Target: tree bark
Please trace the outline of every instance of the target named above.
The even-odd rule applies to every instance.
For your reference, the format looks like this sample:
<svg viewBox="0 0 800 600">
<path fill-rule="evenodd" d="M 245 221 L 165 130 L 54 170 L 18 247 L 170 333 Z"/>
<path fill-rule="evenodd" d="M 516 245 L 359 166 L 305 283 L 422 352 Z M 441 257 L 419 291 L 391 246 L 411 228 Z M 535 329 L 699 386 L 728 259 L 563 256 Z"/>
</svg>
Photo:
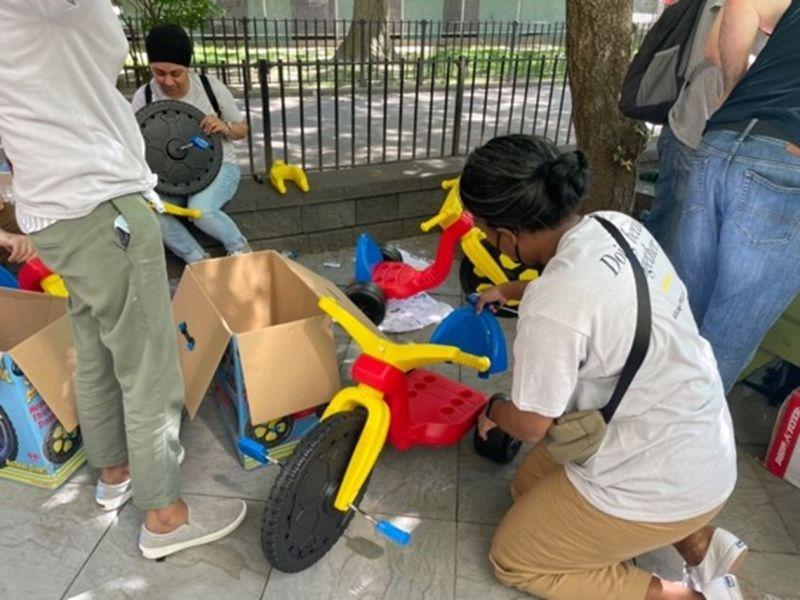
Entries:
<svg viewBox="0 0 800 600">
<path fill-rule="evenodd" d="M 351 28 L 337 50 L 336 59 L 344 61 L 381 60 L 394 57 L 388 26 L 389 6 L 389 0 L 354 0 Z"/>
<path fill-rule="evenodd" d="M 632 20 L 633 0 L 566 0 L 567 41 L 567 60 L 572 100 L 572 111 L 578 146 L 588 155 L 592 176 L 585 211 L 608 209 L 630 213 L 633 208 L 637 158 L 646 145 L 647 131 L 643 123 L 625 118 L 617 108 L 621 85 L 631 59 L 633 28 Z"/>
</svg>

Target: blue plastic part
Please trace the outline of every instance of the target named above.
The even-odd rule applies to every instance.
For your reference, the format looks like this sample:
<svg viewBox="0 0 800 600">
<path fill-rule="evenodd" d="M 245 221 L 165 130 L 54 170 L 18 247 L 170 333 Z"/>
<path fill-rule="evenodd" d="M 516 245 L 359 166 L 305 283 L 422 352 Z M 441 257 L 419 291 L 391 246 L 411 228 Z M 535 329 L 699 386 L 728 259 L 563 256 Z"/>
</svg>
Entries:
<svg viewBox="0 0 800 600">
<path fill-rule="evenodd" d="M 237 446 L 240 451 L 247 456 L 261 463 L 265 463 L 269 462 L 265 449 L 259 442 L 248 437 L 240 436 L 237 441 Z"/>
<path fill-rule="evenodd" d="M 17 280 L 15 276 L 9 271 L 5 267 L 0 267 L 0 287 L 19 289 L 19 285 Z"/>
<path fill-rule="evenodd" d="M 356 281 L 360 283 L 367 283 L 372 282 L 372 273 L 376 265 L 384 260 L 379 246 L 375 240 L 367 233 L 363 233 L 358 237 L 356 246 L 355 277 Z"/>
<path fill-rule="evenodd" d="M 212 146 L 209 142 L 200 136 L 193 136 L 189 141 L 197 148 L 203 150 L 207 150 Z"/>
<path fill-rule="evenodd" d="M 375 529 L 376 533 L 385 537 L 396 544 L 402 546 L 407 546 L 411 540 L 411 533 L 401 529 L 392 523 L 386 520 L 379 520 L 376 524 Z"/>
<path fill-rule="evenodd" d="M 491 375 L 502 373 L 508 369 L 507 348 L 504 335 L 496 316 L 490 310 L 483 310 L 479 315 L 475 310 L 472 299 L 468 298 L 469 304 L 455 309 L 436 329 L 430 339 L 431 343 L 455 346 L 465 352 L 479 356 L 485 356 L 490 359 L 491 365 L 488 371 L 478 374 L 482 378 L 487 378 Z"/>
</svg>

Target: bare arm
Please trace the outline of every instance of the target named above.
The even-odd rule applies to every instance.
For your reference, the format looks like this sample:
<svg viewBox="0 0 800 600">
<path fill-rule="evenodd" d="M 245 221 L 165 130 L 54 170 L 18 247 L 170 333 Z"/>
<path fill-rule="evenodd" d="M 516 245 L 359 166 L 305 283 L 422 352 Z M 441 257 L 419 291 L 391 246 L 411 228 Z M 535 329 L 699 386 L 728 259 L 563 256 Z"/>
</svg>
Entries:
<svg viewBox="0 0 800 600">
<path fill-rule="evenodd" d="M 483 412 L 479 417 L 478 429 L 480 434 L 484 439 L 490 429 L 496 426 L 515 438 L 525 443 L 533 444 L 541 440 L 544 436 L 552 423 L 553 419 L 533 412 L 522 411 L 510 402 L 496 402 L 492 407 L 490 420 Z"/>
<path fill-rule="evenodd" d="M 719 10 L 708 33 L 704 50 L 705 57 L 713 64 L 721 68 L 719 49 L 720 32 L 724 9 L 723 5 Z"/>
<path fill-rule="evenodd" d="M 761 20 L 755 4 L 752 0 L 728 0 L 723 11 L 720 26 L 718 50 L 724 85 L 724 97 L 727 97 L 746 72 L 749 65 L 749 56 L 757 37 Z"/>
</svg>

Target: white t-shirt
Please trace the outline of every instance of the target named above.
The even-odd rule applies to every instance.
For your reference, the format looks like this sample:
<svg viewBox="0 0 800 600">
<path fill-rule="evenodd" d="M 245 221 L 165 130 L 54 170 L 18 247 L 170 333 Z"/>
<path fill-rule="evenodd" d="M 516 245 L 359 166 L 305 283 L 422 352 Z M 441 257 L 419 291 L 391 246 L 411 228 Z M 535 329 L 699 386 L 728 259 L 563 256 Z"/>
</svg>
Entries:
<svg viewBox="0 0 800 600">
<path fill-rule="evenodd" d="M 647 355 L 611 421 L 599 451 L 583 465 L 567 465 L 567 476 L 587 501 L 607 514 L 629 520 L 652 522 L 671 522 L 699 516 L 722 503 L 732 493 L 737 475 L 733 427 L 711 346 L 699 334 L 687 301 L 686 289 L 656 241 L 640 223 L 618 212 L 597 212 L 618 227 L 631 244 L 648 278 L 652 309 L 652 331 Z M 528 285 L 521 304 L 514 354 L 515 358 L 512 397 L 517 408 L 554 418 L 575 410 L 596 409 L 607 404 L 631 348 L 636 325 L 636 288 L 632 270 L 621 248 L 595 219 L 586 216 L 561 238 L 556 254 L 539 278 Z"/>
<path fill-rule="evenodd" d="M 223 120 L 235 123 L 241 122 L 244 118 L 232 94 L 225 85 L 212 75 L 207 75 L 211 87 L 219 105 Z M 193 105 L 207 115 L 216 114 L 201 81 L 200 77 L 197 73 L 189 71 L 189 88 L 185 96 L 176 99 Z M 145 88 L 150 84 L 153 92 L 152 101 L 168 100 L 172 99 L 164 93 L 160 86 L 154 80 L 140 87 L 135 94 L 131 102 L 134 112 L 138 112 L 145 104 Z M 223 142 L 223 161 L 229 163 L 238 164 L 233 142 L 226 139 Z"/>
<path fill-rule="evenodd" d="M 127 194 L 152 190 L 157 180 L 145 163 L 143 142 L 139 128 L 127 102 L 116 88 L 116 80 L 127 54 L 127 41 L 109 0 L 1 0 L 0 5 L 0 135 L 7 155 L 14 165 L 14 195 L 22 227 L 30 220 L 50 221 L 84 216 L 104 201 Z"/>
</svg>

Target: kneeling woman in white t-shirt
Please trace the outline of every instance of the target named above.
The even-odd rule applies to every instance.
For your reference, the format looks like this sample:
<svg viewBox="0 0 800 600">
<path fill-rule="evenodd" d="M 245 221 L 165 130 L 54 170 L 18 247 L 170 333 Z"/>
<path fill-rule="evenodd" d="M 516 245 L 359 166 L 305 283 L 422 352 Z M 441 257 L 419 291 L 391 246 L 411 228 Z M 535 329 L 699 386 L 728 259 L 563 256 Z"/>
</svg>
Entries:
<svg viewBox="0 0 800 600">
<path fill-rule="evenodd" d="M 736 459 L 732 423 L 711 348 L 699 335 L 687 301 L 685 288 L 656 242 L 638 222 L 618 212 L 598 213 L 623 233 L 643 267 L 653 308 L 648 353 L 607 428 L 598 452 L 581 464 L 558 465 L 537 445 L 518 470 L 511 487 L 515 501 L 497 529 L 489 555 L 501 582 L 544 598 L 582 599 L 740 598 L 736 578 L 726 575 L 740 566 L 747 547 L 731 533 L 707 526 L 733 491 L 736 478 Z M 478 422 L 482 436 L 495 425 L 528 443 L 540 442 L 555 419 L 572 411 L 598 409 L 608 402 L 632 346 L 637 320 L 637 294 L 633 271 L 623 251 L 597 219 L 577 214 L 589 179 L 586 158 L 580 151 L 561 154 L 546 139 L 516 134 L 494 139 L 471 153 L 460 179 L 461 199 L 491 243 L 513 259 L 540 270 L 540 277 L 527 285 L 515 281 L 483 293 L 483 303 L 521 299 L 517 336 L 514 346 L 514 372 L 511 403 L 497 403 Z M 673 543 L 687 562 L 690 586 L 663 580 L 629 563 L 636 556 Z"/>
</svg>

